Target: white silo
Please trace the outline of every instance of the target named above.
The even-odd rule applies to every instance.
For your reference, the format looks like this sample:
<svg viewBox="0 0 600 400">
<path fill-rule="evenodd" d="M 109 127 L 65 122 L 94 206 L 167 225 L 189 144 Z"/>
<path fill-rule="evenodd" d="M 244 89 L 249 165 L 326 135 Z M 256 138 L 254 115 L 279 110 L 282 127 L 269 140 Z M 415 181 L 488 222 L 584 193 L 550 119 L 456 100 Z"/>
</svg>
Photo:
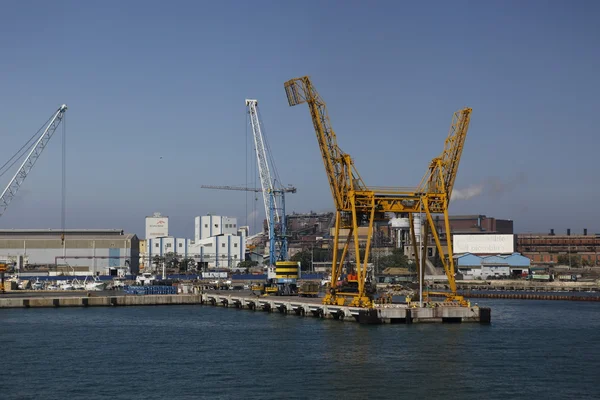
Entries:
<svg viewBox="0 0 600 400">
<path fill-rule="evenodd" d="M 410 219 L 406 217 L 400 218 L 393 218 L 389 220 L 389 224 L 391 229 L 395 236 L 395 240 L 397 248 L 403 248 L 411 243 L 410 228 Z M 420 243 L 422 231 L 422 220 L 421 216 L 417 214 L 413 214 L 413 224 L 417 243 Z"/>
</svg>

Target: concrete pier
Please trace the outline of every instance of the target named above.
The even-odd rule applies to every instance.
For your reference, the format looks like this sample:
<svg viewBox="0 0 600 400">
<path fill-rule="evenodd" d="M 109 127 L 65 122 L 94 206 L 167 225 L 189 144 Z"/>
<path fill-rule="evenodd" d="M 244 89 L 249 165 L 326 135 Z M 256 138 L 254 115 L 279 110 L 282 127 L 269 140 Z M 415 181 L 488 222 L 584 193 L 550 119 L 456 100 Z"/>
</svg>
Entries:
<svg viewBox="0 0 600 400">
<path fill-rule="evenodd" d="M 414 323 L 455 323 L 468 322 L 491 323 L 490 308 L 470 307 L 461 307 L 441 304 L 432 308 L 422 308 L 409 306 L 405 304 L 394 304 L 378 305 L 370 309 L 343 306 L 323 305 L 318 298 L 284 297 L 259 297 L 250 295 L 211 293 L 201 293 L 199 294 L 153 295 L 108 295 L 87 297 L 51 295 L 47 297 L 8 297 L 0 298 L 0 308 L 78 307 L 168 305 L 184 305 L 199 304 L 256 311 L 274 312 L 305 317 L 309 316 L 313 317 L 355 322 L 363 324 Z"/>
</svg>

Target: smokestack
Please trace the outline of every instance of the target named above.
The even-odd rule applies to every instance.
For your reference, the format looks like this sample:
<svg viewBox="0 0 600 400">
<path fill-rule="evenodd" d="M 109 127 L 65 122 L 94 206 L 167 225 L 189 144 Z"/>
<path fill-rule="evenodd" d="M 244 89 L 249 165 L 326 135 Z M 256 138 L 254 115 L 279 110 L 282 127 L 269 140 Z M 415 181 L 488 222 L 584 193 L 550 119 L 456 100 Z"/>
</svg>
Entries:
<svg viewBox="0 0 600 400">
<path fill-rule="evenodd" d="M 569 229 L 567 229 L 567 236 L 570 236 L 571 230 Z"/>
<path fill-rule="evenodd" d="M 583 235 L 586 236 L 587 236 L 587 230 L 585 227 L 583 230 Z"/>
<path fill-rule="evenodd" d="M 554 230 L 555 229 L 550 229 L 550 235 L 553 236 L 555 235 Z"/>
</svg>

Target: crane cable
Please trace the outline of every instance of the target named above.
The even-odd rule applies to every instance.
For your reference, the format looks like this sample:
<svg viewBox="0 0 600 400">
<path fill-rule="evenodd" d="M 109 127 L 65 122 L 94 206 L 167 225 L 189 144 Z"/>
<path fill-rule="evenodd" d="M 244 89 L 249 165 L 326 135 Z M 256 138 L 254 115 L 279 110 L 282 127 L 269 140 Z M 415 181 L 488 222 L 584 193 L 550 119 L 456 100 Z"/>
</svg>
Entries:
<svg viewBox="0 0 600 400">
<path fill-rule="evenodd" d="M 39 135 L 40 131 L 42 131 L 48 124 L 53 117 L 52 115 L 21 148 L 7 161 L 0 167 L 0 177 L 4 176 L 27 152 L 31 150 L 31 149 L 35 144 L 35 140 Z"/>
<path fill-rule="evenodd" d="M 62 179 L 61 202 L 61 241 L 64 246 L 65 238 L 66 216 L 66 116 L 67 115 L 63 114 L 62 129 Z"/>
<path fill-rule="evenodd" d="M 246 119 L 245 120 L 245 144 L 246 148 L 245 155 L 245 187 L 248 187 L 248 136 L 249 114 L 247 110 L 245 110 Z M 245 225 L 249 227 L 248 214 L 248 191 L 245 194 Z"/>
</svg>

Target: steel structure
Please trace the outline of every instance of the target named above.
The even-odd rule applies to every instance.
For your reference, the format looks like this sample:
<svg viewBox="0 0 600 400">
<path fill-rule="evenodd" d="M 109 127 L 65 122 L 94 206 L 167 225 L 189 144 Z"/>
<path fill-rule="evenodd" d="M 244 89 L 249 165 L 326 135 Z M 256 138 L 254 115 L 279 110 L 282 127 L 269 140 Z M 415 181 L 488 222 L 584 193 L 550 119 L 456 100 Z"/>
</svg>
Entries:
<svg viewBox="0 0 600 400">
<path fill-rule="evenodd" d="M 257 100 L 249 99 L 245 100 L 246 105 L 250 119 L 250 123 L 252 128 L 259 174 L 262 190 L 264 194 L 272 193 L 274 189 L 274 183 L 271 176 L 265 143 L 258 114 L 257 105 Z M 266 195 L 263 196 L 263 200 L 268 226 L 271 226 L 271 219 L 272 217 L 270 197 Z M 279 218 L 279 213 L 277 210 L 274 214 L 277 219 Z"/>
<path fill-rule="evenodd" d="M 261 189 L 235 186 L 221 186 L 201 185 L 202 188 L 229 190 L 236 190 L 256 192 L 262 192 L 268 228 L 268 232 L 270 244 L 269 253 L 269 261 L 271 266 L 275 265 L 277 261 L 287 261 L 288 257 L 288 239 L 286 230 L 285 211 L 285 193 L 296 193 L 296 188 L 292 186 L 284 187 L 277 181 L 273 178 L 271 170 L 275 170 L 274 163 L 272 157 L 269 157 L 268 146 L 264 136 L 258 112 L 258 101 L 253 99 L 246 99 L 245 103 L 250 117 L 250 124 L 252 129 L 259 174 L 261 183 Z"/>
<path fill-rule="evenodd" d="M 13 199 L 24 181 L 61 122 L 67 109 L 67 107 L 64 103 L 54 114 L 51 118 L 49 123 L 21 165 L 0 196 L 0 217 L 5 212 L 8 206 Z"/>
<path fill-rule="evenodd" d="M 238 186 L 220 185 L 201 185 L 201 188 L 211 189 L 226 190 L 248 191 L 251 192 L 262 192 L 262 189 L 256 188 L 250 188 Z"/>
<path fill-rule="evenodd" d="M 268 223 L 268 232 L 270 243 L 269 261 L 272 266 L 278 261 L 287 261 L 288 242 L 287 227 L 285 208 L 285 192 L 295 193 L 297 188 L 291 187 L 281 189 L 275 189 L 262 196 L 268 198 L 268 215 L 267 219 Z M 263 190 L 258 188 L 251 188 L 235 186 L 201 185 L 201 188 L 211 189 L 228 190 L 255 192 L 263 192 Z M 280 198 L 279 202 L 275 203 L 276 196 Z"/>
<path fill-rule="evenodd" d="M 429 228 L 432 233 L 449 282 L 450 292 L 446 300 L 466 304 L 465 300 L 456 293 L 456 288 L 451 236 L 447 234 L 448 250 L 448 258 L 443 257 L 444 252 L 432 218 L 432 214 L 443 214 L 447 233 L 449 233 L 448 207 L 470 120 L 471 108 L 465 108 L 455 113 L 443 153 L 431 161 L 428 171 L 417 188 L 385 187 L 368 187 L 360 176 L 350 155 L 343 152 L 338 145 L 336 135 L 331 125 L 325 103 L 316 90 L 308 76 L 288 80 L 284 85 L 290 107 L 307 102 L 312 119 L 318 142 L 336 209 L 333 258 L 330 289 L 323 300 L 325 304 L 349 305 L 363 307 L 371 307 L 373 298 L 365 291 L 367 266 L 371 243 L 374 221 L 387 219 L 385 213 L 409 214 L 412 241 L 417 258 L 416 263 L 420 265 L 413 219 L 413 214 L 421 212 L 426 214 L 428 224 L 424 224 L 423 241 L 427 240 Z M 358 289 L 356 293 L 339 291 L 336 288 L 350 245 L 351 238 L 353 242 Z M 358 227 L 365 224 L 369 226 L 366 245 L 363 254 L 359 245 Z M 341 228 L 349 229 L 349 233 L 343 245 L 342 254 L 338 255 Z M 420 257 L 425 258 L 427 246 L 424 245 Z"/>
</svg>

